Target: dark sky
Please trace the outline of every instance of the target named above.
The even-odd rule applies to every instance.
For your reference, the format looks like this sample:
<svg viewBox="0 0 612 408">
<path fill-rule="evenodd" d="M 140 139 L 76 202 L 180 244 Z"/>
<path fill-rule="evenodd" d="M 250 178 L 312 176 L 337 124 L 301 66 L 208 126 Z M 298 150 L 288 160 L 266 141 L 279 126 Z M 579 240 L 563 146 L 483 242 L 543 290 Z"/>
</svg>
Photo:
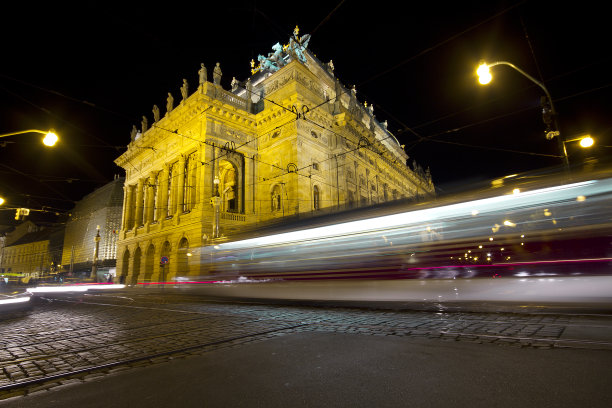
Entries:
<svg viewBox="0 0 612 408">
<path fill-rule="evenodd" d="M 546 1 L 420 2 L 334 0 L 301 2 L 255 1 L 180 2 L 82 1 L 68 7 L 58 2 L 24 2 L 2 9 L 0 74 L 0 133 L 29 129 L 56 129 L 62 140 L 54 149 L 43 148 L 35 134 L 2 138 L 0 150 L 0 195 L 8 200 L 5 206 L 68 210 L 82 197 L 124 172 L 112 162 L 125 150 L 132 125 L 140 126 L 141 115 L 147 115 L 151 124 L 153 103 L 163 108 L 168 90 L 178 99 L 183 78 L 187 78 L 193 93 L 201 61 L 210 69 L 219 61 L 224 73 L 222 83 L 227 89 L 233 76 L 242 81 L 250 74 L 250 59 L 269 52 L 275 42 L 286 43 L 294 27 L 312 35 L 309 47 L 322 62 L 333 60 L 337 77 L 346 87 L 356 84 L 358 100 L 374 104 L 377 119 L 387 122 L 413 160 L 430 169 L 435 183 L 440 188 L 561 164 L 557 142 L 546 140 L 539 102 L 544 92 L 519 73 L 506 66 L 493 68 L 494 81 L 487 87 L 476 84 L 475 69 L 480 59 L 509 61 L 547 85 L 559 115 L 559 126 L 567 139 L 590 132 L 600 146 L 588 153 L 599 158 L 610 157 L 612 142 L 611 36 L 605 10 L 595 1 L 571 2 Z M 570 161 L 579 162 L 586 156 L 569 144 Z M 0 211 L 0 224 L 13 223 L 14 211 Z"/>
</svg>

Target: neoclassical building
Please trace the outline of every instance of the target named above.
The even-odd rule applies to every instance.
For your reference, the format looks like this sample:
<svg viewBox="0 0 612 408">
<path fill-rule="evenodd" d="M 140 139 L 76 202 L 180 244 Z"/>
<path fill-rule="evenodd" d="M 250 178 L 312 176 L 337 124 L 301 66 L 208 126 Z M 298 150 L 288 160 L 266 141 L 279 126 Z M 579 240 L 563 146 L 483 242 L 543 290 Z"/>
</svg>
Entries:
<svg viewBox="0 0 612 408">
<path fill-rule="evenodd" d="M 323 64 L 307 48 L 308 36 L 299 37 L 297 27 L 286 46 L 276 44 L 268 57 L 260 56 L 258 66 L 252 61 L 252 76 L 243 81 L 232 80 L 231 90 L 222 89 L 220 64 L 216 66 L 210 83 L 204 64 L 200 70 L 198 87 L 190 94 L 186 79 L 181 88 L 182 99 L 175 106 L 173 95 L 169 92 L 165 115 L 154 105 L 152 126 L 144 116 L 140 130 L 133 128 L 127 151 L 114 161 L 126 171 L 121 229 L 117 243 L 117 274 L 127 283 L 188 279 L 207 274 L 206 262 L 200 258 L 199 248 L 229 238 L 249 227 L 283 217 L 364 206 L 409 197 L 434 195 L 434 186 L 428 173 L 415 164 L 411 169 L 407 163 L 408 157 L 397 140 L 374 115 L 372 107 L 358 102 L 354 89 L 346 89 L 334 75 L 333 62 Z"/>
</svg>

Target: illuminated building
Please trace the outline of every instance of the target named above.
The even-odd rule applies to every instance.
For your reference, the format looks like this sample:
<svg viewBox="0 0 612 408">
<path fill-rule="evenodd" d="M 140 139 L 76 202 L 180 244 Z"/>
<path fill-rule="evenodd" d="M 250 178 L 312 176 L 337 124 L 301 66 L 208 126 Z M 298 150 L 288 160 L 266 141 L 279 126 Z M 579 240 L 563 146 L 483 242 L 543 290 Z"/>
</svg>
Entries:
<svg viewBox="0 0 612 408">
<path fill-rule="evenodd" d="M 128 283 L 165 280 L 206 274 L 206 261 L 200 258 L 199 247 L 229 239 L 235 234 L 248 228 L 280 218 L 342 210 L 404 198 L 434 195 L 434 187 L 428 172 L 413 164 L 411 169 L 407 164 L 408 157 L 395 137 L 374 117 L 373 106 L 358 102 L 356 91 L 346 89 L 334 75 L 333 62 L 322 63 L 306 48 L 309 38 L 300 37 L 297 27 L 287 46 L 276 44 L 268 57 L 258 56 L 259 67 L 252 62 L 252 76 L 242 81 L 232 80 L 231 90 L 222 89 L 219 63 L 211 73 L 213 81 L 209 82 L 203 66 L 199 73 L 199 84 L 194 93 L 188 93 L 188 81 L 183 81 L 181 102 L 175 105 L 173 96 L 169 92 L 165 116 L 154 106 L 152 126 L 144 116 L 139 131 L 134 126 L 128 150 L 114 161 L 126 171 L 122 227 L 118 240 L 118 273 Z M 169 262 L 161 266 L 161 259 Z"/>
<path fill-rule="evenodd" d="M 30 221 L 26 221 L 15 228 L 12 232 L 7 234 L 2 256 L 2 264 L 0 268 L 0 274 L 7 276 L 9 281 L 28 283 L 33 279 L 45 279 L 57 271 L 61 257 L 64 230 L 63 226 L 38 226 Z"/>
<path fill-rule="evenodd" d="M 97 276 L 93 278 L 99 281 L 105 279 L 109 272 L 115 276 L 117 237 L 121 224 L 124 177 L 116 177 L 113 181 L 94 191 L 86 196 L 76 204 L 66 225 L 62 257 L 61 260 L 64 273 L 78 277 L 89 277 L 92 270 L 92 265 L 94 257 L 95 243 L 94 239 L 99 228 L 100 238 L 98 252 L 98 261 Z"/>
</svg>

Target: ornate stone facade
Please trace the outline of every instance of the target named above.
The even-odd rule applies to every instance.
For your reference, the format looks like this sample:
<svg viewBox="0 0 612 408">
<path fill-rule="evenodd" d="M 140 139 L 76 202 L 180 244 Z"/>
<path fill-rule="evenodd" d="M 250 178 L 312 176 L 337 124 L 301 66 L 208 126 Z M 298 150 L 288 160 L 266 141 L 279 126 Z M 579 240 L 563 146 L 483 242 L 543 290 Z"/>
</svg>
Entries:
<svg viewBox="0 0 612 408">
<path fill-rule="evenodd" d="M 114 275 L 117 255 L 116 251 L 117 245 L 117 236 L 121 227 L 122 206 L 124 177 L 116 177 L 113 181 L 89 194 L 77 203 L 71 213 L 71 217 L 66 224 L 62 258 L 62 270 L 73 276 L 90 276 L 92 269 L 95 247 L 94 238 L 99 227 L 100 239 L 98 246 L 98 264 L 97 272 L 99 276 L 91 276 L 97 280 L 101 280 L 110 273 Z"/>
<path fill-rule="evenodd" d="M 116 163 L 126 170 L 122 228 L 119 236 L 117 272 L 126 283 L 181 279 L 187 280 L 207 274 L 207 260 L 200 258 L 198 248 L 228 238 L 253 225 L 286 216 L 369 205 L 401 198 L 434 195 L 434 188 L 429 175 L 418 168 L 411 169 L 406 165 L 408 157 L 394 136 L 356 98 L 355 93 L 347 90 L 334 76 L 329 64 L 323 64 L 304 48 L 305 64 L 298 58 L 286 58 L 283 66 L 275 71 L 261 71 L 244 81 L 235 81 L 231 92 L 200 77 L 201 83 L 194 93 L 185 97 L 178 106 L 167 105 L 169 112 L 146 130 L 136 135 Z"/>
</svg>

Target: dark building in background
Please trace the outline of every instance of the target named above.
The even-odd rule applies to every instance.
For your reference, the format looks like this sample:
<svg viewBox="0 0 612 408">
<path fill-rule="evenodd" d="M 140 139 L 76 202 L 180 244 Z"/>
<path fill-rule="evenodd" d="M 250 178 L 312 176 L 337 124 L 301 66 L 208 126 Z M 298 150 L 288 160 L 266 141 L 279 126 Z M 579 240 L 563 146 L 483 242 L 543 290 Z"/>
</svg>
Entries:
<svg viewBox="0 0 612 408">
<path fill-rule="evenodd" d="M 66 225 L 63 249 L 61 259 L 62 271 L 69 276 L 82 277 L 90 277 L 100 281 L 108 279 L 109 274 L 115 276 L 116 260 L 116 244 L 117 234 L 121 227 L 124 177 L 116 177 L 113 181 L 89 194 L 76 204 Z M 91 276 L 96 250 L 97 245 L 97 266 L 93 272 L 98 276 Z M 96 243 L 96 237 L 99 232 L 99 241 Z"/>
</svg>

